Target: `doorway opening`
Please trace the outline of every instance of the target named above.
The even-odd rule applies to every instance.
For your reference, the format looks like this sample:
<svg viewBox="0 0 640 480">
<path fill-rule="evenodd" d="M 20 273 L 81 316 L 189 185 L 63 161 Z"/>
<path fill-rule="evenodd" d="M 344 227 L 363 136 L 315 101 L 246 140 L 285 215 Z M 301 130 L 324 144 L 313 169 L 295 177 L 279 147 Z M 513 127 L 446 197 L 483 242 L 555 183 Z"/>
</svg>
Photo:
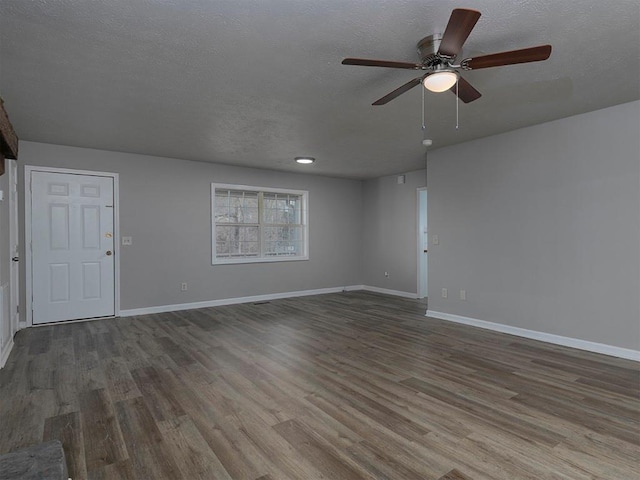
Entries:
<svg viewBox="0 0 640 480">
<path fill-rule="evenodd" d="M 17 162 L 13 159 L 5 159 L 0 155 L 1 168 L 6 168 L 6 175 L 4 175 L 0 184 L 0 213 L 3 218 L 3 225 L 7 225 L 6 235 L 0 243 L 3 250 L 0 254 L 0 260 L 7 265 L 2 269 L 9 275 L 0 275 L 0 369 L 4 366 L 13 347 L 13 340 L 19 325 L 19 307 L 18 238 L 18 221 Z"/>
<path fill-rule="evenodd" d="M 17 189 L 18 175 L 17 160 L 5 160 L 8 162 L 9 186 L 9 198 L 10 220 L 9 229 L 10 267 L 10 276 L 9 280 L 10 290 L 10 297 L 9 301 L 10 311 L 9 315 L 10 321 L 10 334 L 12 338 L 18 330 L 19 322 L 19 300 L 20 296 L 19 281 L 19 229 L 18 206 L 18 193 Z"/>
<path fill-rule="evenodd" d="M 428 296 L 428 227 L 427 204 L 427 187 L 421 187 L 417 189 L 417 246 L 417 271 L 418 275 L 417 282 L 418 298 L 427 300 Z"/>
</svg>

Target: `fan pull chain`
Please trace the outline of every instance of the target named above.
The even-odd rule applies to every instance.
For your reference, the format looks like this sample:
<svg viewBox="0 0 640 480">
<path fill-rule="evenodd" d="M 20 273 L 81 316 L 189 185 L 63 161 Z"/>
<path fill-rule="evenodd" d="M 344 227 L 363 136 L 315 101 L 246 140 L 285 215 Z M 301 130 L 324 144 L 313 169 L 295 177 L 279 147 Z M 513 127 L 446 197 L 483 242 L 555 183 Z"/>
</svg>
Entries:
<svg viewBox="0 0 640 480">
<path fill-rule="evenodd" d="M 425 186 L 426 188 L 428 185 L 428 149 L 425 149 L 424 158 L 425 180 L 424 178 Z"/>
<path fill-rule="evenodd" d="M 427 145 L 425 143 L 427 139 L 426 136 L 425 112 L 425 87 L 421 88 L 422 94 L 422 119 L 423 141 L 423 145 Z M 425 149 L 424 157 L 425 163 L 425 188 L 427 185 L 427 149 Z"/>
<path fill-rule="evenodd" d="M 457 131 L 459 128 L 459 82 L 460 81 L 456 80 L 456 128 Z"/>
<path fill-rule="evenodd" d="M 422 93 L 422 125 L 423 137 L 422 144 L 423 146 L 429 148 L 432 144 L 432 140 L 427 138 L 426 129 L 426 121 L 425 119 L 426 115 L 425 110 L 426 112 L 425 101 L 425 89 L 423 88 L 421 89 Z"/>
<path fill-rule="evenodd" d="M 422 96 L 422 120 L 423 140 L 427 137 L 426 136 L 425 113 L 425 88 L 421 88 Z"/>
</svg>

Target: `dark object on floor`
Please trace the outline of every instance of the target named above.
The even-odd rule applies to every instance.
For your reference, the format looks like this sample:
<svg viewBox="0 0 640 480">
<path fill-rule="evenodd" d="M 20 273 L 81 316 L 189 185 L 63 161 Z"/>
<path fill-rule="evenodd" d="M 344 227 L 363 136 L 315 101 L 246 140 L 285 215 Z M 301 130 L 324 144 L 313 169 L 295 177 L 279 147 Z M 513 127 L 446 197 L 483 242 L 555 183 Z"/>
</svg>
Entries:
<svg viewBox="0 0 640 480">
<path fill-rule="evenodd" d="M 64 453 L 60 440 L 53 440 L 9 453 L 0 456 L 0 480 L 68 480 L 68 476 L 66 463 Z"/>
</svg>

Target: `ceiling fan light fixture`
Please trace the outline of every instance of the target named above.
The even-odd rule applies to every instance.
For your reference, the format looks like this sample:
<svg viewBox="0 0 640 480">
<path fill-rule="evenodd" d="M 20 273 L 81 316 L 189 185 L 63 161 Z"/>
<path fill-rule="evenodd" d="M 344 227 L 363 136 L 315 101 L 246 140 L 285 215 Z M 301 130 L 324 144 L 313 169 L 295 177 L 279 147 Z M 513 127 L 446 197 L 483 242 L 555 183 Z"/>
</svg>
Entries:
<svg viewBox="0 0 640 480">
<path fill-rule="evenodd" d="M 458 76 L 456 72 L 447 70 L 448 71 L 438 71 L 427 76 L 423 81 L 424 88 L 437 93 L 446 91 L 455 85 L 458 79 Z"/>
<path fill-rule="evenodd" d="M 315 158 L 314 157 L 310 157 L 306 156 L 304 157 L 295 157 L 295 161 L 300 164 L 311 164 L 315 162 Z"/>
</svg>

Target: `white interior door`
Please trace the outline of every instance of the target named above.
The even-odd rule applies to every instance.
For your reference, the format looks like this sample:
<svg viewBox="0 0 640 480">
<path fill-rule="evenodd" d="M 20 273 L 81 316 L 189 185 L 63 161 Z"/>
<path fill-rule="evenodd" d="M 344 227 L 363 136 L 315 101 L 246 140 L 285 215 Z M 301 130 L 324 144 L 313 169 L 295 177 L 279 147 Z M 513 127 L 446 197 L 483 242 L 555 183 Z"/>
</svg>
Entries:
<svg viewBox="0 0 640 480">
<path fill-rule="evenodd" d="M 31 184 L 32 317 L 34 324 L 39 324 L 69 320 L 110 316 L 115 314 L 114 212 L 114 178 L 105 176 L 31 171 Z"/>
<path fill-rule="evenodd" d="M 18 329 L 19 315 L 19 298 L 20 294 L 19 289 L 19 235 L 18 204 L 17 181 L 17 164 L 16 160 L 6 160 L 8 168 L 9 190 L 9 239 L 10 257 L 11 255 L 9 286 L 10 290 L 9 307 L 10 334 L 12 339 Z"/>
</svg>

